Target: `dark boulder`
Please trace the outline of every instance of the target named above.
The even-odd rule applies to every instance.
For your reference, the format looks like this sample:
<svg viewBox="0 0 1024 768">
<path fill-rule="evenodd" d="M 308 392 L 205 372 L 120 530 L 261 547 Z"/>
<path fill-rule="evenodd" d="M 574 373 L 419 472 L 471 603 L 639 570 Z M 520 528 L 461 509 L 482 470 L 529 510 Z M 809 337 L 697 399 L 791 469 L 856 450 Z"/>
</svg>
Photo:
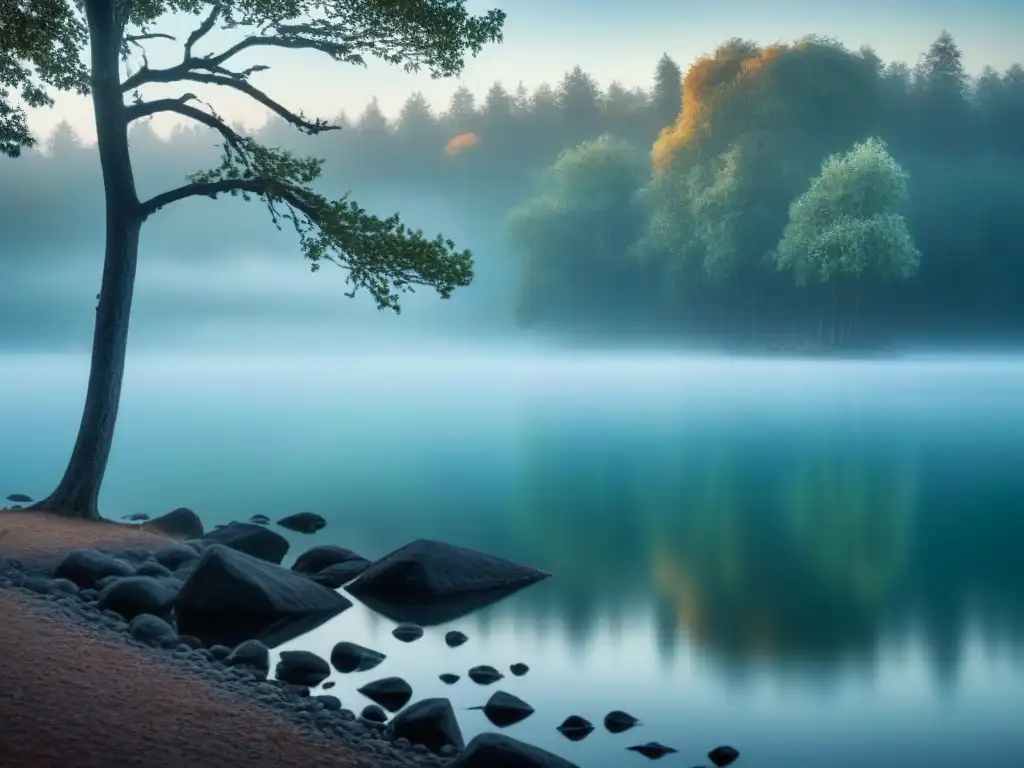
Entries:
<svg viewBox="0 0 1024 768">
<path fill-rule="evenodd" d="M 204 536 L 202 540 L 208 544 L 218 544 L 268 562 L 280 565 L 287 553 L 290 545 L 286 539 L 278 533 L 258 525 L 250 523 L 233 522 L 217 528 Z"/>
<path fill-rule="evenodd" d="M 713 749 L 708 753 L 708 757 L 717 768 L 724 768 L 737 760 L 739 756 L 739 751 L 730 746 L 724 745 Z"/>
<path fill-rule="evenodd" d="M 475 737 L 449 766 L 449 768 L 579 768 L 574 763 L 539 748 L 501 734 L 493 733 L 484 733 Z"/>
<path fill-rule="evenodd" d="M 190 509 L 182 507 L 145 522 L 141 525 L 148 530 L 154 531 L 174 539 L 201 539 L 204 535 L 204 528 L 202 522 L 196 513 Z"/>
<path fill-rule="evenodd" d="M 447 685 L 451 685 L 455 683 L 460 679 L 459 675 L 451 673 L 443 673 L 439 675 L 439 679 Z"/>
<path fill-rule="evenodd" d="M 410 643 L 423 637 L 424 632 L 423 628 L 418 625 L 410 623 L 401 623 L 392 630 L 392 635 L 397 639 L 406 643 Z"/>
<path fill-rule="evenodd" d="M 571 741 L 580 741 L 588 736 L 594 731 L 594 727 L 592 723 L 581 716 L 575 715 L 570 715 L 556 728 L 561 734 Z"/>
<path fill-rule="evenodd" d="M 270 651 L 267 645 L 261 641 L 254 639 L 250 639 L 239 644 L 226 655 L 224 662 L 226 666 L 247 666 L 261 671 L 265 674 L 269 672 L 270 664 Z"/>
<path fill-rule="evenodd" d="M 548 577 L 548 573 L 476 551 L 422 538 L 393 552 L 372 564 L 348 587 L 348 591 L 358 596 L 418 601 L 449 597 L 464 593 L 521 588 Z"/>
<path fill-rule="evenodd" d="M 313 687 L 318 685 L 330 676 L 331 672 L 330 665 L 323 659 L 311 652 L 302 650 L 281 652 L 279 661 L 276 667 L 275 676 L 278 680 L 294 685 Z"/>
<path fill-rule="evenodd" d="M 493 667 L 488 665 L 481 665 L 471 668 L 468 672 L 468 676 L 475 682 L 481 685 L 489 685 L 503 678 L 503 674 Z"/>
<path fill-rule="evenodd" d="M 367 671 L 376 667 L 386 658 L 385 654 L 347 641 L 338 642 L 333 648 L 330 659 L 332 664 L 339 672 L 346 673 L 361 671 Z"/>
<path fill-rule="evenodd" d="M 366 684 L 357 691 L 389 711 L 394 712 L 405 706 L 411 698 L 413 693 L 411 686 L 403 679 L 399 677 L 388 677 Z"/>
<path fill-rule="evenodd" d="M 157 578 L 168 578 L 172 576 L 171 570 L 154 560 L 147 560 L 139 565 L 136 569 L 135 575 L 140 576 L 147 576 Z"/>
<path fill-rule="evenodd" d="M 324 710 L 335 712 L 342 710 L 342 702 L 338 697 L 328 694 L 321 694 L 313 697 L 315 700 L 320 702 L 324 709 Z"/>
<path fill-rule="evenodd" d="M 639 721 L 634 717 L 626 712 L 615 710 L 607 714 L 604 719 L 605 728 L 611 733 L 616 734 L 626 731 L 639 724 Z"/>
<path fill-rule="evenodd" d="M 496 691 L 484 706 L 480 707 L 489 721 L 497 727 L 507 727 L 525 719 L 535 712 L 534 708 L 526 702 L 511 694 L 501 691 Z"/>
<path fill-rule="evenodd" d="M 223 661 L 231 655 L 232 651 L 230 647 L 220 644 L 214 644 L 208 648 L 211 657 L 215 660 L 219 661 Z M 267 663 L 269 664 L 269 659 Z"/>
<path fill-rule="evenodd" d="M 347 598 L 286 569 L 228 547 L 215 544 L 206 548 L 179 591 L 177 606 L 179 614 L 199 614 L 229 625 L 234 619 L 269 620 L 315 615 L 327 616 L 339 613 L 353 604 Z"/>
<path fill-rule="evenodd" d="M 276 522 L 280 527 L 300 533 L 309 534 L 313 534 L 326 527 L 326 520 L 320 515 L 310 512 L 299 512 L 280 519 Z"/>
<path fill-rule="evenodd" d="M 163 647 L 171 647 L 177 644 L 179 639 L 177 634 L 173 627 L 164 619 L 152 614 L 143 613 L 137 615 L 129 621 L 128 630 L 133 638 L 145 644 Z"/>
<path fill-rule="evenodd" d="M 54 572 L 55 578 L 65 578 L 75 583 L 81 588 L 99 588 L 98 584 L 102 579 L 110 577 L 118 578 L 132 575 L 134 571 L 132 565 L 125 561 L 94 549 L 77 549 L 69 551 L 57 566 Z"/>
<path fill-rule="evenodd" d="M 373 724 L 381 724 L 387 721 L 387 715 L 381 707 L 375 704 L 370 704 L 363 709 L 360 715 L 361 718 L 366 721 Z"/>
<path fill-rule="evenodd" d="M 447 632 L 444 639 L 447 646 L 453 648 L 458 647 L 468 641 L 468 637 L 460 631 L 456 630 L 452 630 Z"/>
<path fill-rule="evenodd" d="M 395 716 L 384 731 L 392 739 L 404 738 L 413 744 L 423 745 L 433 753 L 439 754 L 443 748 L 449 745 L 457 750 L 464 749 L 464 740 L 454 711 L 450 701 L 446 698 L 429 698 L 417 702 Z"/>
<path fill-rule="evenodd" d="M 652 760 L 657 760 L 669 754 L 675 753 L 679 751 L 674 748 L 663 745 L 658 742 L 653 741 L 645 744 L 629 746 L 627 749 L 638 753 Z"/>
<path fill-rule="evenodd" d="M 524 663 L 514 663 L 510 666 L 510 670 L 513 675 L 519 677 L 523 676 L 528 673 L 529 669 L 528 665 Z"/>
<path fill-rule="evenodd" d="M 170 616 L 178 590 L 169 581 L 148 576 L 131 576 L 118 579 L 101 590 L 96 604 L 99 610 L 112 610 L 129 620 L 144 613 L 166 618 Z"/>
<path fill-rule="evenodd" d="M 369 561 L 361 560 L 353 560 L 345 562 L 333 564 L 313 574 L 309 574 L 308 578 L 329 588 L 336 589 L 341 587 L 353 580 L 369 566 Z"/>
<path fill-rule="evenodd" d="M 172 571 L 176 571 L 183 566 L 198 559 L 198 554 L 196 550 L 189 546 L 182 544 L 172 544 L 153 553 L 152 558 L 156 562 Z"/>
<path fill-rule="evenodd" d="M 300 554 L 292 566 L 292 570 L 300 573 L 315 574 L 330 566 L 351 561 L 357 561 L 370 562 L 353 551 L 334 545 L 317 545 Z"/>
<path fill-rule="evenodd" d="M 322 689 L 327 690 L 331 689 L 331 688 L 335 687 L 336 683 L 333 681 L 328 680 L 321 685 Z"/>
<path fill-rule="evenodd" d="M 33 499 L 29 496 L 23 493 L 11 493 L 5 498 L 9 501 L 21 504 L 28 503 L 32 503 Z"/>
</svg>

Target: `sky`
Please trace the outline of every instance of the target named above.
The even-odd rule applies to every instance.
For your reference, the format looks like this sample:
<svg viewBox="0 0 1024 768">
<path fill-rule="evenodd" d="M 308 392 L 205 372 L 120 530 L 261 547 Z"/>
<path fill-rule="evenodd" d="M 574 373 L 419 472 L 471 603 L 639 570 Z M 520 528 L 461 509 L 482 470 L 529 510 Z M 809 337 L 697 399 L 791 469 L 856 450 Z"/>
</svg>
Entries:
<svg viewBox="0 0 1024 768">
<path fill-rule="evenodd" d="M 460 80 L 433 81 L 426 73 L 408 74 L 397 68 L 374 61 L 364 68 L 338 64 L 315 52 L 265 51 L 237 57 L 238 65 L 265 64 L 272 69 L 253 76 L 253 82 L 291 108 L 332 119 L 340 106 L 354 116 L 376 95 L 385 113 L 394 116 L 410 92 L 420 89 L 439 112 L 460 83 L 481 97 L 492 83 L 500 80 L 512 89 L 521 81 L 530 89 L 544 81 L 554 82 L 578 64 L 605 85 L 617 79 L 627 86 L 649 87 L 657 57 L 666 52 L 685 69 L 694 59 L 732 36 L 766 43 L 797 38 L 810 33 L 833 37 L 853 48 L 869 43 L 884 59 L 914 62 L 943 29 L 949 30 L 960 44 L 968 70 L 976 74 L 985 63 L 1004 70 L 1024 54 L 1024 2 L 1005 0 L 708 0 L 699 3 L 682 0 L 529 0 L 468 0 L 467 5 L 476 14 L 496 6 L 508 12 L 504 43 L 487 47 L 478 58 L 469 61 Z M 89 99 L 63 95 L 53 109 L 35 110 L 29 118 L 36 135 L 45 136 L 60 120 L 68 120 L 85 141 L 95 140 Z M 258 128 L 267 113 L 244 97 L 189 83 L 187 90 L 214 102 L 220 113 L 231 121 Z M 180 57 L 180 43 L 152 40 L 148 48 L 151 66 L 171 65 Z M 194 17 L 171 17 L 158 29 L 183 39 L 196 24 Z M 237 39 L 237 33 L 211 33 L 196 53 L 221 51 Z M 147 97 L 181 95 L 181 86 L 154 86 L 144 92 Z M 154 129 L 164 134 L 176 120 L 170 118 L 154 120 Z"/>
</svg>

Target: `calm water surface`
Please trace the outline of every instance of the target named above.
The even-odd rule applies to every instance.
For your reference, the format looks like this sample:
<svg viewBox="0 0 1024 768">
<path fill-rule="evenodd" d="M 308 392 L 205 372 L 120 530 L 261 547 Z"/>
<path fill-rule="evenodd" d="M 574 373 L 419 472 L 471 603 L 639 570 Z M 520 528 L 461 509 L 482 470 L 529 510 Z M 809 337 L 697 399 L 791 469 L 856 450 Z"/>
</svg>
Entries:
<svg viewBox="0 0 1024 768">
<path fill-rule="evenodd" d="M 107 516 L 190 505 L 211 525 L 264 512 L 272 517 L 307 508 L 327 516 L 330 525 L 314 538 L 290 534 L 294 554 L 312 543 L 338 543 L 375 558 L 421 535 L 481 549 L 551 570 L 556 577 L 405 645 L 390 637 L 394 622 L 358 606 L 284 647 L 327 653 L 342 638 L 380 649 L 389 659 L 374 672 L 334 677 L 343 705 L 358 710 L 367 703 L 354 689 L 377 676 L 403 674 L 420 697 L 451 696 L 467 738 L 492 726 L 473 707 L 501 688 L 533 703 L 537 714 L 506 731 L 592 768 L 645 764 L 625 747 L 655 739 L 680 750 L 658 765 L 692 766 L 720 742 L 738 747 L 746 768 L 902 766 L 1024 766 L 1024 363 L 1012 360 L 937 360 L 816 363 L 634 356 L 449 356 L 335 359 L 133 358 L 103 505 Z M 77 424 L 86 368 L 80 359 L 0 356 L 0 491 L 43 494 L 62 467 Z M 643 720 L 642 727 L 616 737 L 599 730 L 581 744 L 565 741 L 554 727 L 572 712 L 598 722 L 610 709 L 625 709 Z M 436 676 L 486 662 L 502 669 L 521 660 L 532 672 L 485 689 L 464 679 L 448 688 Z M 441 637 L 454 626 L 472 638 L 460 649 L 447 649 Z"/>
</svg>

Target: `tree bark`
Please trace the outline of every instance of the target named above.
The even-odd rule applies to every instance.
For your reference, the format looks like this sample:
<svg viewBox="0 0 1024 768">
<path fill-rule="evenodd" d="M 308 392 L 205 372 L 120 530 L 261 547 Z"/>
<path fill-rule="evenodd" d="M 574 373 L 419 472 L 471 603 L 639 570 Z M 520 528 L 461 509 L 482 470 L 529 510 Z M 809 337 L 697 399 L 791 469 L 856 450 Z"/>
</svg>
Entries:
<svg viewBox="0 0 1024 768">
<path fill-rule="evenodd" d="M 104 265 L 95 322 L 90 371 L 83 414 L 76 441 L 63 477 L 53 492 L 34 507 L 74 517 L 99 519 L 98 499 L 112 444 L 122 385 L 141 224 L 140 209 L 128 146 L 123 97 L 121 93 L 119 52 L 123 29 L 116 0 L 85 0 L 85 11 L 89 29 L 91 50 L 91 86 L 104 188 L 106 215 Z"/>
</svg>

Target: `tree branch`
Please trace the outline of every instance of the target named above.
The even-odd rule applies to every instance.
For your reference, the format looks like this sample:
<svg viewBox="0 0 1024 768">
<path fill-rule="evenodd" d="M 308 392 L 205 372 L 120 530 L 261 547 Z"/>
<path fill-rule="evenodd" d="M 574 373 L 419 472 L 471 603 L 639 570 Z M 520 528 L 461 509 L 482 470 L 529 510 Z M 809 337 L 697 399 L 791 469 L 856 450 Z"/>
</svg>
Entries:
<svg viewBox="0 0 1024 768">
<path fill-rule="evenodd" d="M 301 113 L 294 113 L 245 80 L 244 73 L 233 73 L 221 69 L 222 74 L 208 74 L 188 70 L 180 67 L 163 70 L 146 70 L 151 77 L 147 82 L 162 82 L 166 83 L 188 81 L 231 88 L 250 97 L 270 110 L 301 131 L 310 135 L 315 135 L 327 131 L 340 129 L 339 125 L 332 125 L 325 120 L 317 119 L 311 122 Z"/>
<path fill-rule="evenodd" d="M 127 35 L 124 37 L 124 41 L 130 43 L 137 43 L 144 40 L 159 39 L 167 39 L 175 42 L 177 38 L 169 34 L 163 33 L 142 33 L 144 34 L 132 35 Z"/>
<path fill-rule="evenodd" d="M 284 202 L 312 219 L 316 218 L 317 212 L 303 197 L 298 189 L 289 185 L 278 184 L 263 178 L 243 179 L 226 179 L 210 182 L 195 182 L 158 194 L 141 204 L 141 215 L 144 220 L 163 208 L 175 202 L 191 197 L 207 197 L 214 199 L 220 195 L 227 194 L 249 193 Z"/>
<path fill-rule="evenodd" d="M 188 105 L 189 101 L 198 101 L 198 97 L 193 94 L 189 93 L 177 98 L 167 98 L 150 101 L 140 101 L 125 108 L 125 119 L 127 123 L 162 112 L 173 112 L 201 123 L 220 133 L 227 144 L 240 153 L 244 152 L 246 138 L 231 128 L 214 113 L 209 113 Z"/>
<path fill-rule="evenodd" d="M 195 44 L 204 36 L 211 31 L 222 11 L 222 7 L 219 3 L 215 3 L 211 11 L 198 28 L 191 33 L 187 39 L 184 48 L 184 61 L 188 61 L 193 58 L 192 54 L 192 50 Z"/>
</svg>

